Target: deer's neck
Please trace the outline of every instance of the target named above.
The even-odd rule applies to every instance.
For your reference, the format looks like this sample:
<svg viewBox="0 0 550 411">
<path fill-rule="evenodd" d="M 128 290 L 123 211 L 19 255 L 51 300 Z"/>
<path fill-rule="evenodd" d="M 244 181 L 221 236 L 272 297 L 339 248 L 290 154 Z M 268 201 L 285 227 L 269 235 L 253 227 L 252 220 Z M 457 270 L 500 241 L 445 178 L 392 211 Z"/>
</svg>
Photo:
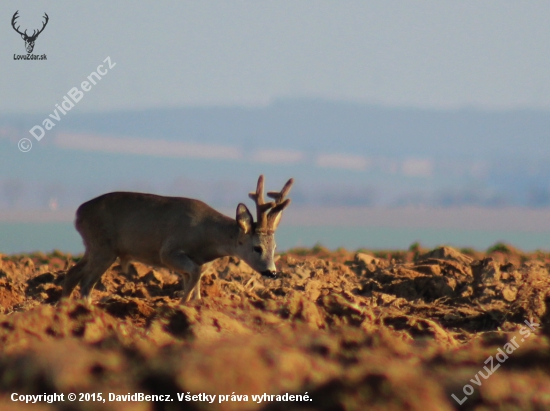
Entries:
<svg viewBox="0 0 550 411">
<path fill-rule="evenodd" d="M 237 256 L 238 248 L 239 246 L 238 241 L 240 233 L 239 228 L 235 220 L 228 217 L 226 217 L 221 221 L 217 222 L 215 232 L 211 234 L 214 245 L 211 250 L 212 254 L 208 259 L 211 260 L 222 257 L 229 256 Z"/>
</svg>

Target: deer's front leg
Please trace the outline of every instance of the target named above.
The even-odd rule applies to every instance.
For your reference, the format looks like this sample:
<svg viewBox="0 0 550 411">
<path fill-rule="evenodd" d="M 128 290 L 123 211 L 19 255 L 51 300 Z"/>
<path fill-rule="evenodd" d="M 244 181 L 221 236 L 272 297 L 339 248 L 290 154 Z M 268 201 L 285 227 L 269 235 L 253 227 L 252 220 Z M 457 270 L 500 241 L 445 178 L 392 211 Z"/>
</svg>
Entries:
<svg viewBox="0 0 550 411">
<path fill-rule="evenodd" d="M 189 277 L 187 281 L 184 281 L 184 289 L 181 301 L 179 302 L 184 303 L 189 300 L 192 290 L 197 286 L 200 280 L 201 272 L 201 266 L 192 261 L 185 253 L 179 250 L 168 250 L 161 252 L 161 260 L 164 265 L 180 273 L 183 277 L 185 272 Z"/>
<path fill-rule="evenodd" d="M 203 275 L 211 266 L 211 261 L 207 263 L 203 264 L 200 269 L 201 269 L 199 280 L 193 290 L 193 299 L 196 300 L 200 300 L 201 298 L 201 293 L 200 289 L 201 281 Z"/>
</svg>

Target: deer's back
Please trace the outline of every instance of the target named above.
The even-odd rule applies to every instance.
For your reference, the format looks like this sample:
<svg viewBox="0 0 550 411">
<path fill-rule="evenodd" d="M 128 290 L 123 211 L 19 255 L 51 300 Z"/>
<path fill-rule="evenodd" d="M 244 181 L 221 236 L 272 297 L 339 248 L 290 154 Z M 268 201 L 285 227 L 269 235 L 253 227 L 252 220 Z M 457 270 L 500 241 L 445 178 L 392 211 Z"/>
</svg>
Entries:
<svg viewBox="0 0 550 411">
<path fill-rule="evenodd" d="M 201 201 L 182 197 L 167 197 L 141 193 L 121 192 L 113 192 L 95 198 L 81 205 L 77 211 L 75 226 L 82 236 L 87 249 L 107 246 L 116 251 L 118 255 L 143 256 L 138 259 L 147 261 L 158 257 L 158 250 L 168 241 L 178 242 L 181 248 L 191 251 L 202 246 L 218 224 L 228 224 L 231 220 Z"/>
</svg>

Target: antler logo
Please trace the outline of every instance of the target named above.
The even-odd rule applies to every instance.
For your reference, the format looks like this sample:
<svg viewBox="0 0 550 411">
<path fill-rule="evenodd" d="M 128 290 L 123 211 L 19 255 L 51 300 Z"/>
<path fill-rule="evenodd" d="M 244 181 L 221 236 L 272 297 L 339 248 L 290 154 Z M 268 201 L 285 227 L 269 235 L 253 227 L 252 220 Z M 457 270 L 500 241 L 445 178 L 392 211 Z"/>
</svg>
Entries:
<svg viewBox="0 0 550 411">
<path fill-rule="evenodd" d="M 19 16 L 17 10 L 12 19 L 12 26 L 17 33 L 19 33 L 25 42 L 25 46 L 28 53 L 32 53 L 34 48 L 35 42 L 39 34 L 43 31 L 47 24 L 49 20 L 48 14 L 44 13 L 45 22 L 40 30 L 34 30 L 31 36 L 27 35 L 27 29 L 24 33 L 19 30 L 20 26 L 15 27 L 16 20 Z"/>
</svg>

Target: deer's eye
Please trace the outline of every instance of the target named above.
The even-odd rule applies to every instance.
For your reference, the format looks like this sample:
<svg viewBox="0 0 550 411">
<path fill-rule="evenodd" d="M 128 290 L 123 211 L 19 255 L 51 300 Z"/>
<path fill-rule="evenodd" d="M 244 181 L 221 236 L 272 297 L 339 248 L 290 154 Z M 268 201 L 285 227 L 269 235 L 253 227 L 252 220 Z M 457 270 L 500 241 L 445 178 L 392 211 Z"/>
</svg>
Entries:
<svg viewBox="0 0 550 411">
<path fill-rule="evenodd" d="M 256 246 L 252 249 L 256 252 L 260 254 L 262 254 L 263 250 L 261 246 Z"/>
</svg>

